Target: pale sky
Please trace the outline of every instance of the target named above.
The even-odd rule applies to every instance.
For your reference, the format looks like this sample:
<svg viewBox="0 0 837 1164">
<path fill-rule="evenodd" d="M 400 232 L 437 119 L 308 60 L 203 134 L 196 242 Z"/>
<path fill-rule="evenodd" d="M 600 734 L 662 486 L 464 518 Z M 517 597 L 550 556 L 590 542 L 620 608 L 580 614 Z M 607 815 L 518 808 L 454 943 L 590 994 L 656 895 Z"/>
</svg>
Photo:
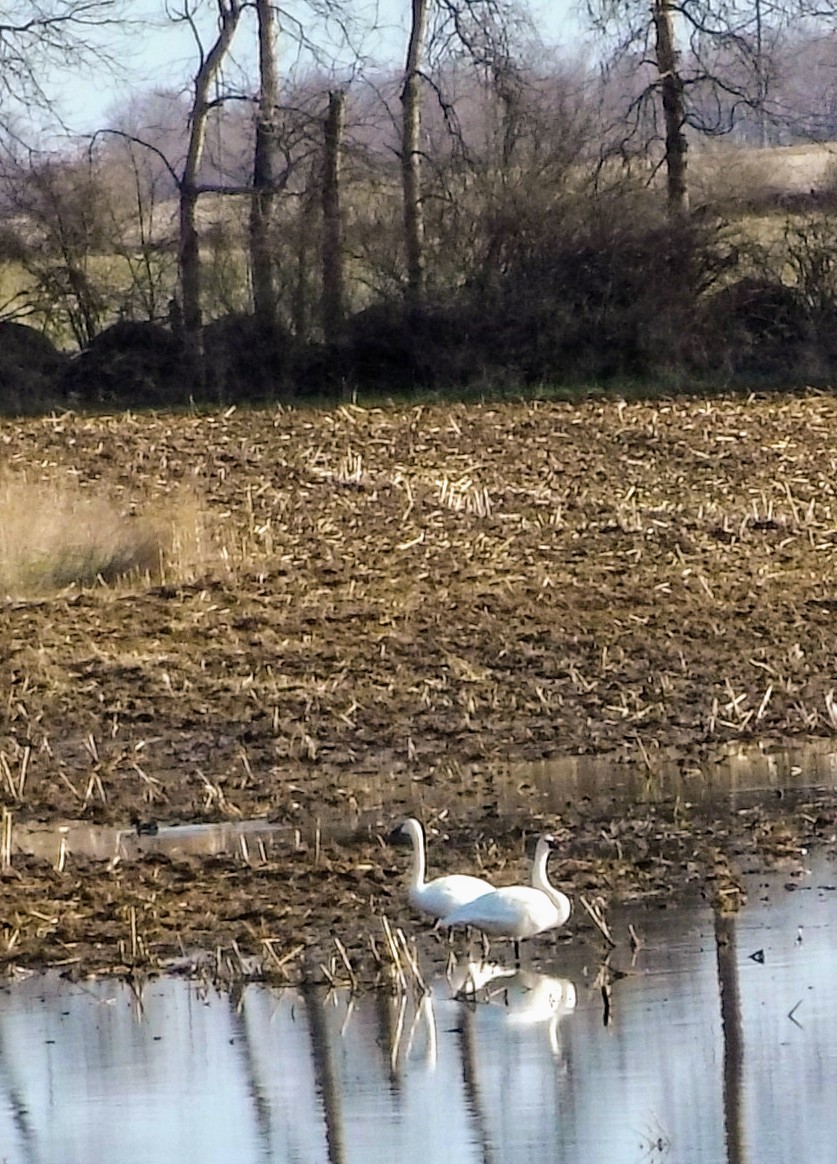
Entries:
<svg viewBox="0 0 837 1164">
<path fill-rule="evenodd" d="M 188 29 L 167 24 L 163 15 L 163 3 L 146 0 L 133 11 L 149 16 L 149 24 L 156 23 L 158 28 L 134 29 L 111 37 L 109 47 L 120 64 L 122 75 L 116 79 L 107 76 L 104 71 L 92 76 L 67 75 L 54 77 L 53 84 L 65 121 L 73 132 L 87 132 L 103 126 L 111 109 L 129 101 L 131 97 L 159 89 L 176 89 L 188 82 L 194 71 L 196 58 L 194 41 Z M 352 9 L 358 16 L 358 25 L 376 29 L 359 40 L 365 56 L 381 62 L 401 62 L 406 50 L 406 34 L 410 0 L 353 0 Z M 578 43 L 581 33 L 577 0 L 528 0 L 528 7 L 544 43 L 571 46 Z M 242 23 L 233 46 L 233 55 L 246 65 L 254 58 L 254 24 L 251 18 Z M 212 6 L 208 5 L 205 12 L 205 43 L 210 43 L 215 29 Z M 329 44 L 329 33 L 322 25 L 310 33 L 316 44 Z M 305 12 L 304 4 L 298 2 L 287 10 Z M 282 66 L 287 71 L 294 61 L 287 57 Z"/>
</svg>

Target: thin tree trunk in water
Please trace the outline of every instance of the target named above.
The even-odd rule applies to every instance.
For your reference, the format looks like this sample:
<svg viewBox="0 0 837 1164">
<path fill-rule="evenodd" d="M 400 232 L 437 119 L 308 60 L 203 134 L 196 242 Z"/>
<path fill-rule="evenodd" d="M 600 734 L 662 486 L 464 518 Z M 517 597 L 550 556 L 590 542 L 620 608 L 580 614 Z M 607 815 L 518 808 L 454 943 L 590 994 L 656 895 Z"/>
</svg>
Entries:
<svg viewBox="0 0 837 1164">
<path fill-rule="evenodd" d="M 663 110 L 666 136 L 665 153 L 667 173 L 667 197 L 669 213 L 674 217 L 685 217 L 689 211 L 689 200 L 686 174 L 688 144 L 684 133 L 685 117 L 683 86 L 677 67 L 672 0 L 654 0 L 653 14 L 656 33 L 656 49 L 657 67 L 661 82 Z"/>
<path fill-rule="evenodd" d="M 276 320 L 277 302 L 271 237 L 274 216 L 278 168 L 278 128 L 276 116 L 278 105 L 278 85 L 276 59 L 276 24 L 275 11 L 271 0 L 255 0 L 258 21 L 260 93 L 255 140 L 253 186 L 250 219 L 250 256 L 254 312 L 259 321 L 267 327 L 272 327 Z"/>
<path fill-rule="evenodd" d="M 425 276 L 424 225 L 421 192 L 421 155 L 420 151 L 421 115 L 420 74 L 426 28 L 428 0 L 412 0 L 412 21 L 408 47 L 404 84 L 401 96 L 403 114 L 401 159 L 407 275 L 407 305 L 410 310 L 416 308 L 423 299 Z"/>
<path fill-rule="evenodd" d="M 344 316 L 344 283 L 340 194 L 340 173 L 341 151 L 345 120 L 345 92 L 337 91 L 329 94 L 329 104 L 324 135 L 324 166 L 322 196 L 323 228 L 323 290 L 322 313 L 324 334 L 327 340 L 340 333 Z"/>
<path fill-rule="evenodd" d="M 240 18 L 242 0 L 219 0 L 219 30 L 217 39 L 208 53 L 203 57 L 194 82 L 194 98 L 192 106 L 187 154 L 179 187 L 179 275 L 184 343 L 198 382 L 203 383 L 203 360 L 201 296 L 201 278 L 197 207 L 199 192 L 198 176 L 205 143 L 207 122 L 211 106 L 209 95 L 212 83 L 230 46 Z"/>
</svg>

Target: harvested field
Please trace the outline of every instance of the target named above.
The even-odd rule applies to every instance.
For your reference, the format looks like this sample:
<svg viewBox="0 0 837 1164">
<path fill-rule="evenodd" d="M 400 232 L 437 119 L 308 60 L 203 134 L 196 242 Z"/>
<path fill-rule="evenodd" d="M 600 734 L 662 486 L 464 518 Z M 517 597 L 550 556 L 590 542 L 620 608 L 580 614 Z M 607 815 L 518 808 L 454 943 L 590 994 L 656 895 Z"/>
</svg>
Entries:
<svg viewBox="0 0 837 1164">
<path fill-rule="evenodd" d="M 0 425 L 2 463 L 19 509 L 45 492 L 66 510 L 67 545 L 51 540 L 48 556 L 69 561 L 97 531 L 78 521 L 78 495 L 107 510 L 104 539 L 115 538 L 127 563 L 124 532 L 112 533 L 113 512 L 137 528 L 142 549 L 134 575 L 56 591 L 54 561 L 6 571 L 0 637 L 0 799 L 12 821 L 80 819 L 129 827 L 132 817 L 169 822 L 264 816 L 306 830 L 316 819 L 390 821 L 422 806 L 421 789 L 432 787 L 452 842 L 433 851 L 435 866 L 482 867 L 501 882 L 525 874 L 521 832 L 566 828 L 567 862 L 554 861 L 556 881 L 608 898 L 733 879 L 736 852 L 793 858 L 804 843 L 832 837 L 835 813 L 827 802 L 774 818 L 691 828 L 682 806 L 663 806 L 652 829 L 643 805 L 632 819 L 607 820 L 577 804 L 546 822 L 521 792 L 520 820 L 496 822 L 493 783 L 513 760 L 607 751 L 654 769 L 663 758 L 698 764 L 726 741 L 835 735 L 837 484 L 837 404 L 829 395 L 629 403 L 521 404 L 87 418 L 70 415 Z M 0 912 L 0 956 L 7 964 L 64 962 L 75 967 L 151 965 L 185 947 L 265 953 L 290 976 L 307 960 L 322 965 L 338 936 L 363 977 L 379 912 L 411 925 L 402 893 L 403 860 L 365 832 L 257 862 L 235 858 L 50 863 L 6 854 Z M 153 567 L 148 530 L 160 531 Z M 619 851 L 601 838 L 617 828 Z"/>
</svg>

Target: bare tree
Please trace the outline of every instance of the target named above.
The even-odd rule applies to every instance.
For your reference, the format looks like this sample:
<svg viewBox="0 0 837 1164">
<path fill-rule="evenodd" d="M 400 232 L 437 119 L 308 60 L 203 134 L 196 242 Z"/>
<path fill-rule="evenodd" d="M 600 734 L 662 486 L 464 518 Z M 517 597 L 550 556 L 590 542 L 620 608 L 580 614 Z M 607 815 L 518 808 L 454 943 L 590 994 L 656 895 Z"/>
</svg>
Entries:
<svg viewBox="0 0 837 1164">
<path fill-rule="evenodd" d="M 683 92 L 683 83 L 678 66 L 673 17 L 674 9 L 673 0 L 653 0 L 653 18 L 656 36 L 656 61 L 659 74 L 665 131 L 665 152 L 667 175 L 667 197 L 669 212 L 676 216 L 685 216 L 689 210 L 689 200 L 686 174 L 688 145 L 685 134 L 686 117 Z"/>
<path fill-rule="evenodd" d="M 768 118 L 780 112 L 770 110 L 771 54 L 779 29 L 805 16 L 812 6 L 809 0 L 655 0 L 649 5 L 643 0 L 587 0 L 587 10 L 595 27 L 616 37 L 611 63 L 622 63 L 636 82 L 629 102 L 627 129 L 623 128 L 618 148 L 623 151 L 650 111 L 652 125 L 656 125 L 655 107 L 662 114 L 664 151 L 669 210 L 677 218 L 688 212 L 687 153 L 687 129 L 703 135 L 728 134 L 742 116 L 755 114 L 761 142 L 765 141 Z"/>
<path fill-rule="evenodd" d="M 159 322 L 168 315 L 177 280 L 175 241 L 175 226 L 171 216 L 171 175 L 159 166 L 156 156 L 130 139 L 119 138 L 104 150 L 95 151 L 99 160 L 98 172 L 101 194 L 106 200 L 108 238 L 104 253 L 111 253 L 118 259 L 117 270 L 124 275 L 118 296 L 112 307 L 121 317 Z"/>
<path fill-rule="evenodd" d="M 278 85 L 276 55 L 276 16 L 274 7 L 270 0 L 255 0 L 258 23 L 259 63 L 260 88 L 256 123 L 253 176 L 253 194 L 250 213 L 250 243 L 254 312 L 259 321 L 270 328 L 276 321 L 277 302 L 271 239 L 279 174 L 278 111 Z"/>
<path fill-rule="evenodd" d="M 421 186 L 421 72 L 427 26 L 428 0 L 412 0 L 412 16 L 401 100 L 403 108 L 401 152 L 401 166 L 407 275 L 407 306 L 414 310 L 423 299 L 425 272 L 424 237 L 424 223 Z"/>
<path fill-rule="evenodd" d="M 462 53 L 480 67 L 489 71 L 506 69 L 511 59 L 507 32 L 511 10 L 506 0 L 412 0 L 412 13 L 401 95 L 402 111 L 400 162 L 401 166 L 406 264 L 406 301 L 408 309 L 414 309 L 424 298 L 426 277 L 425 222 L 422 183 L 422 82 L 433 89 L 448 128 L 458 135 L 458 120 L 455 110 L 431 76 L 425 60 L 431 43 L 437 65 Z"/>
<path fill-rule="evenodd" d="M 30 159 L 29 165 L 13 172 L 11 165 L 6 169 L 3 193 L 6 201 L 28 225 L 20 239 L 17 257 L 27 274 L 27 286 L 18 293 L 11 305 L 15 316 L 37 316 L 45 322 L 53 333 L 64 338 L 69 334 L 81 348 L 96 337 L 105 314 L 109 288 L 101 263 L 95 263 L 95 256 L 106 251 L 107 195 L 102 186 L 99 169 L 93 156 Z"/>
<path fill-rule="evenodd" d="M 216 0 L 218 15 L 218 29 L 216 38 L 208 52 L 204 52 L 196 27 L 191 0 L 185 0 L 181 13 L 182 18 L 192 27 L 200 53 L 200 63 L 193 82 L 193 96 L 189 139 L 185 162 L 179 184 L 179 265 L 182 318 L 187 353 L 194 361 L 196 372 L 200 378 L 202 366 L 200 254 L 197 209 L 200 192 L 199 173 L 205 145 L 208 118 L 213 105 L 210 95 L 212 85 L 229 50 L 240 20 L 243 6 L 241 0 Z"/>
<path fill-rule="evenodd" d="M 342 144 L 345 123 L 346 95 L 343 90 L 330 92 L 328 110 L 324 128 L 324 160 L 322 194 L 323 228 L 322 262 L 323 270 L 323 300 L 322 305 L 323 327 L 327 339 L 333 338 L 342 328 L 344 313 L 344 283 L 340 176 Z"/>
<path fill-rule="evenodd" d="M 688 145 L 685 130 L 687 122 L 684 82 L 681 72 L 674 22 L 675 0 L 653 0 L 649 10 L 629 0 L 588 0 L 588 10 L 595 25 L 603 31 L 609 31 L 614 24 L 621 32 L 616 56 L 639 53 L 642 68 L 652 62 L 656 79 L 634 99 L 630 112 L 638 119 L 649 97 L 659 96 L 664 124 L 664 161 L 667 177 L 667 201 L 670 214 L 678 217 L 688 213 L 689 203 L 686 174 Z"/>
</svg>

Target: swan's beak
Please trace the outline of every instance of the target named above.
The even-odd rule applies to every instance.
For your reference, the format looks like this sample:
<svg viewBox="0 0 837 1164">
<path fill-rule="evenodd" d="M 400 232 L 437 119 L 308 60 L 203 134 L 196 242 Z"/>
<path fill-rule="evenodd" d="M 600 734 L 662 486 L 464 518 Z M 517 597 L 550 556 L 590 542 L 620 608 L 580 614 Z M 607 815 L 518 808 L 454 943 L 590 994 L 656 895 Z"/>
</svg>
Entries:
<svg viewBox="0 0 837 1164">
<path fill-rule="evenodd" d="M 411 844 L 409 836 L 400 825 L 390 831 L 386 838 L 386 843 L 390 845 L 407 845 Z"/>
</svg>

